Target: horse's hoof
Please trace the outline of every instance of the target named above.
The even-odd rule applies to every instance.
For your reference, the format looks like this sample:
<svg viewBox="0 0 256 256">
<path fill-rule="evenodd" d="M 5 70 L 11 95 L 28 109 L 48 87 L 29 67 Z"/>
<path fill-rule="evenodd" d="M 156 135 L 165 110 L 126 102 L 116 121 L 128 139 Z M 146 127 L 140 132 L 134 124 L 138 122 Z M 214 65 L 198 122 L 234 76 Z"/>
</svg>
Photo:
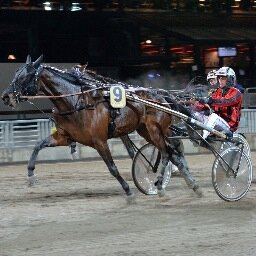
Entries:
<svg viewBox="0 0 256 256">
<path fill-rule="evenodd" d="M 172 163 L 171 170 L 172 174 L 174 172 L 178 172 L 179 170 L 177 166 L 173 164 Z"/>
<path fill-rule="evenodd" d="M 200 189 L 199 185 L 195 184 L 197 185 L 194 185 L 193 190 L 197 195 L 198 197 L 202 197 L 203 196 L 203 192 L 201 188 Z"/>
<path fill-rule="evenodd" d="M 159 190 L 158 188 L 157 193 L 159 197 L 164 197 L 165 195 L 165 189 L 162 188 L 162 189 Z"/>
<path fill-rule="evenodd" d="M 172 165 L 171 174 L 172 177 L 182 177 L 182 175 L 177 167 L 178 166 Z"/>
<path fill-rule="evenodd" d="M 33 175 L 28 177 L 28 186 L 33 186 L 37 184 L 38 184 L 38 179 L 36 175 L 35 174 Z"/>
<path fill-rule="evenodd" d="M 136 200 L 136 197 L 134 193 L 131 193 L 131 195 L 128 195 L 126 198 L 127 205 L 128 204 L 132 204 L 136 203 L 135 198 Z"/>
<path fill-rule="evenodd" d="M 256 179 L 254 179 L 256 178 L 252 179 L 251 183 L 256 183 Z"/>
<path fill-rule="evenodd" d="M 72 160 L 78 160 L 79 158 L 79 156 L 76 150 L 75 152 L 71 153 Z"/>
</svg>

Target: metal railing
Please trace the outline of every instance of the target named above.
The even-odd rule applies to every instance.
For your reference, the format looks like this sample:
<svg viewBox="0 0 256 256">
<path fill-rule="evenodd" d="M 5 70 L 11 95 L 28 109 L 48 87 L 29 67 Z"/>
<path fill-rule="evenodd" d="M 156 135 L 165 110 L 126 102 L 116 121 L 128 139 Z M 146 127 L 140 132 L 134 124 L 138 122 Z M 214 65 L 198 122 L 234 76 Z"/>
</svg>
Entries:
<svg viewBox="0 0 256 256">
<path fill-rule="evenodd" d="M 51 130 L 54 126 L 54 123 L 48 119 L 33 119 L 31 120 L 26 120 L 4 121 L 0 121 L 0 149 L 6 149 L 23 148 L 34 147 L 37 143 L 41 141 L 51 134 Z M 130 133 L 130 137 L 133 141 L 138 142 L 144 140 L 135 132 L 131 134 Z M 119 142 L 121 143 L 119 139 L 110 139 L 110 146 Z"/>
<path fill-rule="evenodd" d="M 239 126 L 238 132 L 248 134 L 252 134 L 256 133 L 256 109 L 243 109 L 242 112 L 241 118 Z"/>
<path fill-rule="evenodd" d="M 250 87 L 252 88 L 247 88 L 244 93 L 243 96 L 243 105 L 242 105 L 244 109 L 249 109 L 256 108 L 256 87 Z"/>
<path fill-rule="evenodd" d="M 51 130 L 54 126 L 54 123 L 48 119 L 33 119 L 31 120 L 24 120 L 4 121 L 0 121 L 0 148 L 5 149 L 24 148 L 33 147 L 39 142 L 51 134 Z M 240 124 L 238 131 L 244 133 L 256 133 L 256 109 L 243 109 L 242 112 Z M 132 133 L 130 136 L 133 141 L 138 142 L 144 140 L 136 133 Z M 114 144 L 118 143 L 121 139 L 111 139 L 110 143 Z"/>
<path fill-rule="evenodd" d="M 33 119 L 29 120 L 0 121 L 0 163 L 5 163 L 27 161 L 31 155 L 33 147 L 39 142 L 49 136 L 54 125 L 54 123 L 48 119 Z M 255 136 L 256 132 L 256 109 L 243 109 L 239 128 L 238 132 L 244 133 L 246 136 L 250 135 Z M 59 148 L 55 149 L 48 148 L 48 149 L 39 154 L 38 160 L 56 160 L 71 159 L 70 150 Z M 108 143 L 113 156 L 128 156 L 126 149 L 120 139 L 110 139 Z M 92 158 L 99 157 L 96 151 L 93 150 L 78 143 L 77 145 L 78 159 Z M 145 143 L 144 139 L 135 132 L 129 135 L 133 142 L 139 147 Z M 190 152 L 188 148 L 188 152 Z"/>
<path fill-rule="evenodd" d="M 51 134 L 51 130 L 54 126 L 54 123 L 48 119 L 33 119 L 29 120 L 18 120 L 0 121 L 0 162 L 6 162 L 27 161 L 35 145 Z M 237 132 L 243 133 L 247 136 L 256 134 L 256 109 L 243 109 L 239 128 Z M 40 153 L 39 160 L 49 160 L 70 159 L 70 150 L 62 150 L 53 149 L 53 151 L 49 150 L 47 154 Z M 128 155 L 126 150 L 121 140 L 116 138 L 108 141 L 109 147 L 112 153 L 116 156 L 121 156 Z M 90 148 L 77 143 L 77 148 L 79 159 L 94 157 L 98 155 L 90 152 L 89 157 L 88 154 Z M 133 142 L 139 147 L 146 141 L 135 132 L 129 135 Z"/>
<path fill-rule="evenodd" d="M 8 163 L 13 162 L 28 161 L 31 155 L 33 149 L 35 145 L 50 135 L 52 128 L 56 125 L 48 119 L 32 119 L 30 120 L 18 120 L 0 121 L 0 163 Z M 41 153 L 40 152 L 38 160 L 56 160 L 71 159 L 70 150 L 68 149 L 64 149 L 58 148 L 54 149 L 49 148 Z M 115 138 L 108 141 L 109 147 L 111 151 L 114 156 L 124 156 L 128 154 L 122 142 L 119 138 Z M 99 157 L 97 151 L 93 150 L 89 147 L 85 147 L 77 142 L 77 152 L 76 159 L 92 158 Z M 129 135 L 133 142 L 139 147 L 145 143 L 144 139 L 135 132 Z"/>
<path fill-rule="evenodd" d="M 34 147 L 36 143 L 47 137 L 50 133 L 51 128 L 55 125 L 47 119 L 34 119 L 32 120 L 26 120 L 4 121 L 0 121 L 0 148 L 10 149 L 26 147 Z"/>
</svg>

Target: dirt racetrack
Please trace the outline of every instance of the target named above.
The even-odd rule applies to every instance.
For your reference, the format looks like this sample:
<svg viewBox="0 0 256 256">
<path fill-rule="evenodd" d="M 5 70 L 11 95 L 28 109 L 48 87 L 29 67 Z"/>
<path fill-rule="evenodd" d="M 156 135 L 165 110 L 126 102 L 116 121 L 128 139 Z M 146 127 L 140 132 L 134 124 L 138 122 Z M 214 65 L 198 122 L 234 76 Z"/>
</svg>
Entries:
<svg viewBox="0 0 256 256">
<path fill-rule="evenodd" d="M 124 194 L 120 186 L 107 170 L 103 161 L 56 163 L 38 164 L 36 170 L 40 183 L 35 187 L 26 187 L 26 164 L 0 166 L 0 256 L 19 256 L 23 255 L 46 256 L 114 255 L 119 256 L 148 255 L 163 256 L 204 255 L 224 255 L 241 256 L 256 255 L 256 191 L 254 182 L 245 197 L 239 201 L 231 203 L 221 200 L 216 194 L 211 183 L 211 168 L 213 161 L 213 156 L 207 155 L 191 155 L 187 157 L 192 173 L 203 189 L 204 196 L 200 199 L 187 187 L 182 177 L 173 177 L 167 189 L 166 197 L 162 198 L 155 196 L 145 196 L 136 189 L 131 176 L 131 160 L 115 160 L 120 172 L 126 179 L 132 189 L 137 195 L 136 204 L 127 205 Z M 256 165 L 255 157 L 256 153 L 252 152 L 254 170 Z"/>
</svg>

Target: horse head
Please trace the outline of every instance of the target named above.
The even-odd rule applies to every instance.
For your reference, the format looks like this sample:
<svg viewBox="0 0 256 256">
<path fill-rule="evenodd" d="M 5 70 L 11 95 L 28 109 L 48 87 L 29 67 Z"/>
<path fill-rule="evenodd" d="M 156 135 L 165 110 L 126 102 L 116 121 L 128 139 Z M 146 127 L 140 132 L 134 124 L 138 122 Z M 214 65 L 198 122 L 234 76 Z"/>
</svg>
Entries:
<svg viewBox="0 0 256 256">
<path fill-rule="evenodd" d="M 7 105 L 11 107 L 15 107 L 17 103 L 27 100 L 24 98 L 21 97 L 23 96 L 32 96 L 36 95 L 37 91 L 37 88 L 36 81 L 38 70 L 43 59 L 42 55 L 34 62 L 31 61 L 31 58 L 29 54 L 27 57 L 26 64 L 17 69 L 14 78 L 9 86 L 3 91 L 2 95 L 2 99 L 6 105 Z"/>
</svg>

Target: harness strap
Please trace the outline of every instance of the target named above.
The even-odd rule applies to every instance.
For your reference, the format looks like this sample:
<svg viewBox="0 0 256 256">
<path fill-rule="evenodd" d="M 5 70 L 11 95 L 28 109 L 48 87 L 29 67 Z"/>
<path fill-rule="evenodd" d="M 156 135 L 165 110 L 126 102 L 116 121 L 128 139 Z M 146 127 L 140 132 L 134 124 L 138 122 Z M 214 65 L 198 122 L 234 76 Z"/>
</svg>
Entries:
<svg viewBox="0 0 256 256">
<path fill-rule="evenodd" d="M 110 116 L 111 120 L 108 126 L 108 136 L 109 140 L 111 138 L 113 138 L 113 134 L 115 130 L 116 126 L 115 120 L 118 115 L 120 114 L 119 109 L 115 109 L 110 106 L 109 109 Z"/>
<path fill-rule="evenodd" d="M 35 99 L 54 98 L 61 98 L 73 96 L 80 95 L 86 93 L 92 92 L 93 91 L 100 90 L 103 88 L 95 88 L 81 92 L 69 94 L 60 95 L 52 96 L 43 95 L 27 96 L 20 96 L 20 98 L 27 99 L 31 99 L 31 100 Z"/>
<path fill-rule="evenodd" d="M 106 102 L 105 98 L 104 100 L 103 100 L 96 102 L 94 106 L 90 105 L 92 104 L 83 105 L 85 104 L 78 106 L 79 107 L 68 111 L 62 112 L 58 112 L 54 107 L 53 112 L 53 113 L 61 116 L 70 115 L 76 112 L 78 112 L 84 109 L 89 110 L 93 110 L 95 109 L 95 105 Z"/>
</svg>

